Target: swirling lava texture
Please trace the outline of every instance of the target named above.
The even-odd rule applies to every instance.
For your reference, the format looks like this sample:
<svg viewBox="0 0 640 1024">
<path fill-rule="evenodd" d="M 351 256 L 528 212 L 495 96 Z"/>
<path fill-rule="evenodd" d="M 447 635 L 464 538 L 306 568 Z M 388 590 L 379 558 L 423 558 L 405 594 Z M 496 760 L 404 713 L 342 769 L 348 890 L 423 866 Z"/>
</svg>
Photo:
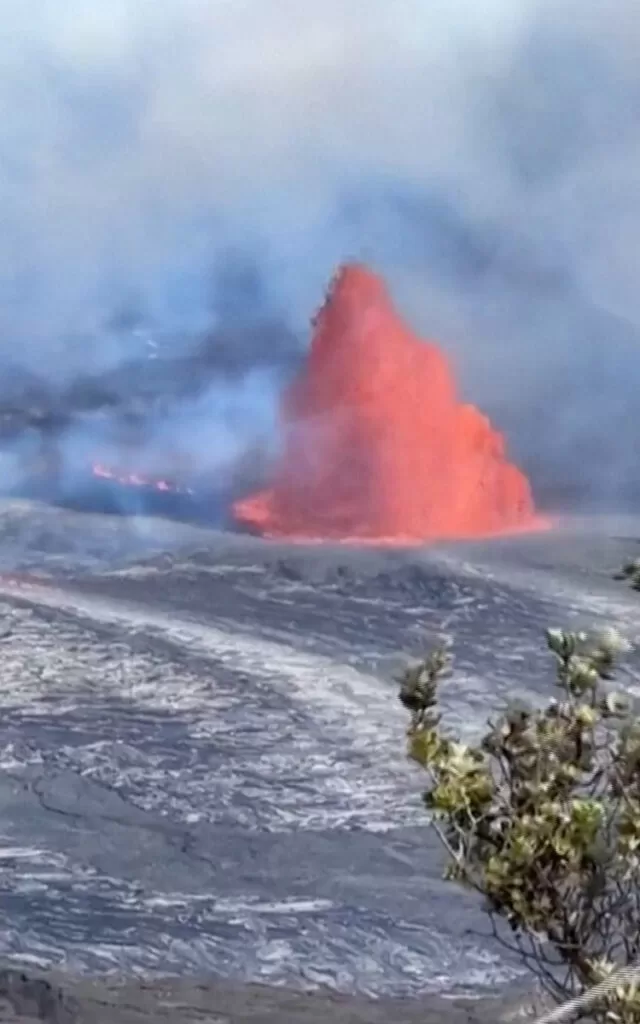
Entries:
<svg viewBox="0 0 640 1024">
<path fill-rule="evenodd" d="M 640 635 L 637 597 L 601 582 L 602 567 L 623 560 L 626 542 L 605 550 L 590 534 L 581 544 L 548 534 L 428 552 L 286 546 L 196 529 L 26 507 L 0 511 L 0 671 L 0 821 L 0 955 L 45 966 L 64 965 L 87 972 L 214 973 L 225 977 L 295 984 L 326 984 L 345 991 L 408 994 L 466 986 L 493 989 L 516 969 L 477 934 L 483 922 L 474 901 L 442 884 L 440 854 L 426 824 L 420 801 L 422 779 L 404 758 L 405 718 L 391 680 L 399 652 L 418 653 L 444 633 L 454 637 L 458 668 L 444 695 L 447 721 L 469 735 L 510 695 L 541 696 L 553 678 L 539 639 L 543 628 L 560 614 L 605 621 L 619 618 Z M 587 589 L 584 566 L 602 562 Z"/>
<path fill-rule="evenodd" d="M 474 406 L 460 403 L 449 364 L 440 348 L 417 339 L 400 320 L 382 281 L 365 267 L 353 265 L 340 269 L 316 318 L 310 352 L 305 366 L 284 397 L 282 407 L 283 452 L 270 489 L 235 503 L 236 520 L 272 537 L 356 540 L 391 543 L 487 535 L 540 526 L 528 481 L 522 472 L 507 460 L 504 438 Z"/>
</svg>

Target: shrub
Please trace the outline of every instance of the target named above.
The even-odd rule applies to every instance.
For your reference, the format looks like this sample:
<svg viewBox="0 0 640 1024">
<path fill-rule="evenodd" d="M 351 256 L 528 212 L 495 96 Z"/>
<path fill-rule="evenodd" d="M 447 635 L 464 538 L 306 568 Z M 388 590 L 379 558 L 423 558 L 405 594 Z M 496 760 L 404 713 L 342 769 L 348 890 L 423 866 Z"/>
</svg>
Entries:
<svg viewBox="0 0 640 1024">
<path fill-rule="evenodd" d="M 636 559 L 623 565 L 622 569 L 615 575 L 615 579 L 628 582 L 631 588 L 640 592 L 640 559 Z"/>
<path fill-rule="evenodd" d="M 640 718 L 629 700 L 611 688 L 617 660 L 629 647 L 614 629 L 592 634 L 549 629 L 545 637 L 556 666 L 557 697 L 541 708 L 518 704 L 508 707 L 499 719 L 489 723 L 485 736 L 475 745 L 458 741 L 442 724 L 438 708 L 438 689 L 453 665 L 448 649 L 442 648 L 405 672 L 400 682 L 400 699 L 412 716 L 408 733 L 410 756 L 426 771 L 429 783 L 423 797 L 433 825 L 447 853 L 446 877 L 475 890 L 483 898 L 494 936 L 524 961 L 558 1002 L 580 995 L 618 969 L 637 961 L 640 954 Z M 620 983 L 589 1011 L 591 1019 L 619 1024 L 640 1024 L 640 986 Z"/>
</svg>

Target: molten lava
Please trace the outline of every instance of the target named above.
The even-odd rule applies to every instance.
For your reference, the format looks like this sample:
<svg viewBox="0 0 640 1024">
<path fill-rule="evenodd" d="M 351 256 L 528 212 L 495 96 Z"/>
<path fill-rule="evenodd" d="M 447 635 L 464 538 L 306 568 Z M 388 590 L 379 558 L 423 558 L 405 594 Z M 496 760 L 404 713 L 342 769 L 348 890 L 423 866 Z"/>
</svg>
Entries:
<svg viewBox="0 0 640 1024">
<path fill-rule="evenodd" d="M 363 266 L 343 266 L 332 283 L 325 303 L 316 318 L 310 354 L 303 370 L 284 396 L 281 409 L 283 451 L 269 488 L 234 504 L 236 521 L 269 537 L 400 542 L 472 537 L 539 526 L 528 481 L 521 471 L 506 459 L 504 438 L 475 407 L 459 402 L 450 366 L 441 350 L 416 338 L 400 320 L 381 280 Z"/>
<path fill-rule="evenodd" d="M 157 491 L 179 494 L 193 494 L 192 488 L 184 487 L 164 479 L 154 477 L 136 472 L 122 472 L 114 470 L 102 463 L 93 463 L 92 468 L 93 477 L 112 481 L 126 487 L 147 488 Z"/>
</svg>

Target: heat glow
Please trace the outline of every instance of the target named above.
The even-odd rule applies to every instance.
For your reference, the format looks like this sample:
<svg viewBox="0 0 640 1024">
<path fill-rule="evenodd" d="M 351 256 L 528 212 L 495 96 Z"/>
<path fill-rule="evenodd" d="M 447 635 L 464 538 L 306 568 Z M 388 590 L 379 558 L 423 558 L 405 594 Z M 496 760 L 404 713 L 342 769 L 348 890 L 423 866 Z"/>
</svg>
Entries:
<svg viewBox="0 0 640 1024">
<path fill-rule="evenodd" d="M 187 487 L 182 487 L 170 481 L 161 478 L 157 478 L 137 472 L 122 472 L 111 468 L 102 463 L 97 462 L 92 464 L 92 475 L 97 478 L 112 481 L 125 487 L 140 488 L 148 488 L 159 492 L 181 494 L 194 494 L 193 490 Z"/>
</svg>

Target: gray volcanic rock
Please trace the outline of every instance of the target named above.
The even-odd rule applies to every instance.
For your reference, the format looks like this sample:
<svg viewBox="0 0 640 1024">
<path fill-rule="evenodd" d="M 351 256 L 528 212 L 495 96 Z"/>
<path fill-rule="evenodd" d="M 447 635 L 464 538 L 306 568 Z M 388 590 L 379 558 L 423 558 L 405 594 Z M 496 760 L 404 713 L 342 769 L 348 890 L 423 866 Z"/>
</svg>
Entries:
<svg viewBox="0 0 640 1024">
<path fill-rule="evenodd" d="M 325 1024 L 329 1020 L 338 1024 L 458 1024 L 504 1024 L 521 1016 L 532 1004 L 531 999 L 521 994 L 476 1000 L 430 997 L 418 1000 L 384 998 L 377 1000 L 331 992 L 298 992 L 258 985 L 240 985 L 218 980 L 165 978 L 150 982 L 125 980 L 97 981 L 56 974 L 46 975 L 0 967 L 0 1022 L 7 1024 L 35 1024 L 42 1021 L 52 1024 L 209 1024 Z"/>
<path fill-rule="evenodd" d="M 405 654 L 418 654 L 443 635 L 453 642 L 457 669 L 443 694 L 447 722 L 468 736 L 476 735 L 488 715 L 515 694 L 541 700 L 552 690 L 552 667 L 541 636 L 547 624 L 619 623 L 632 640 L 640 637 L 640 600 L 610 576 L 634 549 L 640 532 L 634 521 L 574 523 L 539 536 L 411 551 L 286 546 L 169 524 L 80 515 L 23 504 L 0 511 L 4 575 L 0 577 L 0 915 L 0 955 L 15 963 L 84 975 L 222 977 L 232 986 L 258 982 L 301 989 L 320 987 L 358 996 L 415 997 L 453 991 L 491 994 L 519 977 L 520 967 L 482 936 L 483 916 L 472 897 L 441 882 L 442 858 L 421 809 L 422 778 L 404 756 L 405 719 L 391 675 Z M 637 658 L 624 682 L 636 688 Z"/>
</svg>

